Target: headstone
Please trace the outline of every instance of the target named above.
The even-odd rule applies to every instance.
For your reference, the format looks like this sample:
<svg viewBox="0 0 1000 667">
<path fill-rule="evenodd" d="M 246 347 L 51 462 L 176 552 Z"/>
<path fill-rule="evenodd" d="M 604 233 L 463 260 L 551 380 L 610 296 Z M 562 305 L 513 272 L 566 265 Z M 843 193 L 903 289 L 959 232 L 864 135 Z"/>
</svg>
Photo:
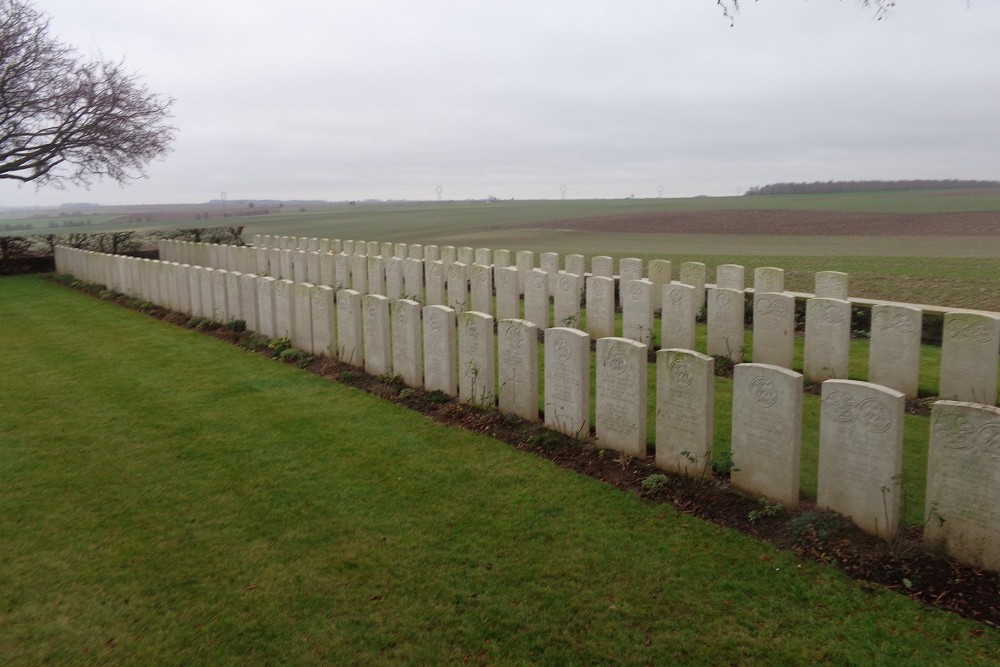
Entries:
<svg viewBox="0 0 1000 667">
<path fill-rule="evenodd" d="M 337 350 L 336 343 L 336 313 L 335 292 L 332 287 L 325 285 L 319 285 L 313 287 L 310 293 L 312 332 L 312 353 L 316 355 L 335 359 Z"/>
<path fill-rule="evenodd" d="M 388 255 L 392 255 L 392 245 L 390 244 L 382 244 L 376 241 L 369 241 L 367 244 L 367 255 L 381 255 L 385 249 Z M 388 248 L 384 247 L 387 245 Z"/>
<path fill-rule="evenodd" d="M 737 364 L 734 369 L 732 423 L 732 460 L 734 468 L 731 477 L 733 487 L 748 495 L 762 497 L 779 502 L 788 510 L 798 507 L 800 478 L 803 376 L 792 371 L 765 364 Z"/>
<path fill-rule="evenodd" d="M 591 275 L 597 277 L 613 277 L 613 258 L 609 256 L 595 256 L 591 258 Z"/>
<path fill-rule="evenodd" d="M 695 293 L 694 302 L 696 317 L 701 313 L 705 306 L 705 293 L 706 271 L 705 263 L 697 262 L 684 262 L 680 267 L 679 283 L 686 284 L 695 287 Z"/>
<path fill-rule="evenodd" d="M 445 279 L 446 275 L 444 263 L 439 260 L 425 260 L 426 294 L 426 305 L 445 305 L 446 301 L 445 286 Z"/>
<path fill-rule="evenodd" d="M 365 360 L 363 342 L 363 334 L 361 294 L 355 290 L 339 290 L 337 294 L 337 357 L 339 361 L 360 368 L 365 367 Z"/>
<path fill-rule="evenodd" d="M 565 256 L 564 263 L 566 273 L 584 276 L 586 272 L 585 259 L 583 255 L 577 254 L 570 254 Z"/>
<path fill-rule="evenodd" d="M 524 281 L 526 280 L 528 272 L 534 269 L 534 253 L 531 251 L 518 251 L 516 254 L 516 268 L 518 269 L 519 285 L 519 292 L 523 294 L 524 290 Z"/>
<path fill-rule="evenodd" d="M 594 339 L 615 336 L 615 298 L 614 279 L 609 277 L 595 276 L 586 278 L 586 330 Z"/>
<path fill-rule="evenodd" d="M 584 284 L 583 276 L 561 272 L 557 276 L 555 283 L 555 290 L 553 297 L 554 322 L 560 326 L 572 328 L 580 328 L 581 324 L 580 302 Z"/>
<path fill-rule="evenodd" d="M 408 258 L 412 259 L 421 260 L 425 259 L 424 246 L 421 244 L 410 244 L 408 248 Z"/>
<path fill-rule="evenodd" d="M 619 260 L 619 280 L 621 285 L 625 285 L 627 281 L 634 280 L 639 280 L 643 278 L 643 263 L 641 259 L 635 258 L 623 258 Z"/>
<path fill-rule="evenodd" d="M 621 282 L 622 315 L 623 329 L 622 337 L 642 344 L 647 348 L 651 348 L 653 341 L 653 332 L 652 283 L 644 279 L 630 279 Z"/>
<path fill-rule="evenodd" d="M 354 254 L 351 259 L 351 288 L 360 294 L 364 294 L 368 292 L 368 259 L 366 255 L 360 255 Z"/>
<path fill-rule="evenodd" d="M 807 300 L 803 369 L 806 381 L 819 382 L 830 379 L 846 378 L 848 374 L 850 339 L 851 309 L 849 302 L 836 299 L 814 298 Z"/>
<path fill-rule="evenodd" d="M 394 244 L 389 242 L 384 242 L 377 245 L 378 251 L 377 253 L 368 253 L 370 254 L 374 254 L 382 256 L 384 260 L 394 255 Z"/>
<path fill-rule="evenodd" d="M 520 319 L 520 299 L 518 289 L 518 271 L 516 267 L 502 267 L 494 269 L 496 285 L 496 310 L 498 319 Z"/>
<path fill-rule="evenodd" d="M 270 275 L 269 262 L 270 264 L 270 249 L 254 247 L 253 253 L 255 260 L 255 267 L 257 275 Z"/>
<path fill-rule="evenodd" d="M 320 280 L 320 256 L 318 251 L 306 253 L 305 257 L 306 271 L 306 279 L 298 282 L 307 282 L 311 284 L 319 284 Z"/>
<path fill-rule="evenodd" d="M 225 323 L 229 321 L 230 317 L 228 311 L 228 301 L 226 291 L 227 283 L 226 285 L 227 276 L 229 272 L 223 269 L 212 271 L 211 277 L 212 283 L 212 311 L 211 318 L 214 322 Z M 159 301 L 158 298 L 154 303 Z"/>
<path fill-rule="evenodd" d="M 421 303 L 408 299 L 400 299 L 391 302 L 392 331 L 392 366 L 394 374 L 400 376 L 407 386 L 418 388 L 423 386 L 422 340 Z"/>
<path fill-rule="evenodd" d="M 292 342 L 295 337 L 295 323 L 294 282 L 290 280 L 280 280 L 275 282 L 275 318 L 276 332 L 274 338 L 286 338 Z"/>
<path fill-rule="evenodd" d="M 931 432 L 928 460 L 924 538 L 929 547 L 976 568 L 1000 571 L 1000 476 L 1000 408 L 978 404 L 944 400 L 935 402 L 931 414 Z"/>
<path fill-rule="evenodd" d="M 292 264 L 293 262 L 292 275 L 290 278 L 293 282 L 308 282 L 307 260 L 308 254 L 305 250 L 297 250 L 292 255 Z"/>
<path fill-rule="evenodd" d="M 598 446 L 641 458 L 646 455 L 647 389 L 647 346 L 641 342 L 612 337 L 597 339 L 596 370 L 596 433 Z M 642 281 L 631 281 L 632 286 Z"/>
<path fill-rule="evenodd" d="M 403 261 L 403 292 L 404 298 L 416 301 L 421 303 L 425 300 L 423 287 L 424 271 L 424 260 L 416 258 L 409 258 Z"/>
<path fill-rule="evenodd" d="M 842 272 L 832 271 L 822 271 L 815 274 L 815 296 L 821 298 L 831 298 L 844 300 L 848 300 L 848 274 Z"/>
<path fill-rule="evenodd" d="M 335 255 L 330 252 L 319 252 L 320 280 L 319 284 L 333 287 L 336 283 L 336 278 Z"/>
<path fill-rule="evenodd" d="M 504 268 L 511 266 L 511 252 L 507 249 L 499 249 L 493 252 L 493 265 L 495 269 Z"/>
<path fill-rule="evenodd" d="M 548 274 L 549 284 L 549 293 L 554 295 L 555 289 L 555 284 L 560 268 L 559 253 L 551 252 L 545 252 L 540 255 L 540 269 L 544 271 Z"/>
<path fill-rule="evenodd" d="M 389 299 L 382 295 L 372 294 L 362 296 L 362 311 L 363 343 L 365 355 L 364 367 L 366 372 L 372 375 L 386 375 L 392 373 L 391 345 L 389 315 Z"/>
<path fill-rule="evenodd" d="M 708 306 L 707 317 L 707 351 L 710 356 L 721 356 L 737 362 L 743 362 L 744 326 L 744 295 L 742 291 L 722 288 L 708 288 L 707 293 Z"/>
<path fill-rule="evenodd" d="M 696 336 L 696 308 L 697 291 L 693 286 L 677 283 L 673 283 L 663 286 L 663 301 L 661 307 L 661 333 L 660 344 L 661 348 L 675 348 L 693 350 L 695 346 Z"/>
<path fill-rule="evenodd" d="M 187 271 L 188 285 L 188 289 L 190 297 L 190 307 L 189 314 L 193 317 L 201 316 L 202 308 L 200 279 L 202 271 L 202 267 L 198 265 L 188 267 Z"/>
<path fill-rule="evenodd" d="M 313 284 L 309 283 L 296 283 L 292 286 L 293 302 L 293 336 L 291 340 L 294 348 L 307 352 L 312 353 L 313 343 L 312 303 L 311 299 Z"/>
<path fill-rule="evenodd" d="M 213 279 L 212 275 L 215 271 L 210 267 L 203 267 L 200 273 L 199 280 L 199 286 L 201 293 L 201 310 L 200 315 L 206 319 L 214 321 L 213 314 L 215 309 L 214 304 L 214 296 Z M 140 266 L 138 261 L 132 261 L 133 266 Z M 141 294 L 142 289 L 138 290 Z"/>
<path fill-rule="evenodd" d="M 793 296 L 784 293 L 754 292 L 754 299 L 752 353 L 754 362 L 773 365 L 788 369 L 792 369 L 794 354 L 794 333 L 795 301 Z"/>
<path fill-rule="evenodd" d="M 714 395 L 714 361 L 712 357 L 690 350 L 676 349 L 662 349 L 657 352 L 656 379 L 656 419 L 655 460 L 659 468 L 691 477 L 702 477 L 710 473 L 712 456 Z"/>
<path fill-rule="evenodd" d="M 516 414 L 522 418 L 534 422 L 539 421 L 538 400 L 539 395 L 538 376 L 538 329 L 533 323 L 518 319 L 505 319 L 498 322 L 498 407 L 501 412 Z"/>
<path fill-rule="evenodd" d="M 394 248 L 393 253 L 394 257 L 402 260 L 408 257 L 408 248 L 407 244 L 403 243 L 395 243 L 393 247 Z"/>
<path fill-rule="evenodd" d="M 257 325 L 256 331 L 268 339 L 276 338 L 277 327 L 275 317 L 275 287 L 277 279 L 270 277 L 264 277 L 258 278 L 252 274 L 244 274 L 241 283 L 241 293 L 245 295 L 256 294 L 256 301 L 254 311 L 254 320 Z M 250 329 L 250 320 L 247 316 L 249 305 L 245 299 L 243 311 L 247 324 Z"/>
<path fill-rule="evenodd" d="M 754 293 L 777 292 L 784 292 L 784 270 L 779 268 L 771 267 L 760 267 L 755 269 L 754 274 Z"/>
<path fill-rule="evenodd" d="M 494 328 L 494 319 L 489 315 L 473 311 L 458 314 L 459 397 L 461 401 L 490 407 L 496 403 L 496 386 Z"/>
<path fill-rule="evenodd" d="M 472 267 L 471 286 L 471 306 L 472 310 L 488 314 L 492 314 L 493 310 L 493 270 L 491 266 L 482 264 L 476 264 Z"/>
<path fill-rule="evenodd" d="M 1000 318 L 988 315 L 956 313 L 945 313 L 943 326 L 939 394 L 942 399 L 970 402 L 992 405 L 997 402 L 997 374 L 1000 331 Z"/>
<path fill-rule="evenodd" d="M 353 255 L 355 250 L 355 242 L 352 240 L 342 240 L 341 248 L 341 252 L 348 255 Z"/>
<path fill-rule="evenodd" d="M 737 290 L 743 292 L 745 288 L 745 270 L 743 266 L 734 264 L 724 264 L 716 267 L 716 288 Z"/>
<path fill-rule="evenodd" d="M 439 246 L 435 245 L 424 245 L 424 258 L 425 262 L 436 261 L 440 261 L 440 250 Z"/>
<path fill-rule="evenodd" d="M 275 276 L 277 278 L 284 279 L 288 279 L 293 277 L 292 257 L 293 251 L 286 249 L 282 249 L 279 261 L 279 275 Z"/>
<path fill-rule="evenodd" d="M 898 390 L 909 398 L 916 398 L 918 394 L 922 324 L 922 311 L 914 307 L 899 305 L 878 304 L 871 308 L 871 324 L 868 381 Z"/>
<path fill-rule="evenodd" d="M 590 335 L 576 329 L 557 327 L 546 330 L 544 338 L 544 420 L 545 426 L 555 431 L 581 439 L 589 438 L 590 390 Z"/>
<path fill-rule="evenodd" d="M 325 238 L 320 238 L 318 246 L 318 252 L 321 254 L 329 254 L 332 248 L 332 244 L 331 239 Z"/>
<path fill-rule="evenodd" d="M 344 253 L 339 253 L 334 256 L 335 277 L 335 281 L 332 287 L 336 288 L 336 291 L 348 288 L 352 283 L 351 277 L 352 267 L 352 255 Z"/>
<path fill-rule="evenodd" d="M 475 261 L 475 252 L 473 248 L 469 247 L 461 247 L 457 249 L 457 256 L 456 261 L 461 264 L 462 264 L 466 274 L 466 279 L 471 278 L 471 268 Z"/>
<path fill-rule="evenodd" d="M 243 302 L 241 290 L 241 273 L 230 271 L 225 275 L 226 284 L 227 314 L 229 320 L 242 320 L 246 323 L 246 318 L 243 314 Z M 247 322 L 246 327 L 252 331 L 256 330 L 256 322 L 252 328 Z M 256 296 L 254 293 L 254 301 Z"/>
<path fill-rule="evenodd" d="M 268 264 L 268 271 L 265 275 L 276 277 L 281 277 L 281 263 L 284 251 L 280 248 L 274 247 L 268 250 L 269 255 Z"/>
<path fill-rule="evenodd" d="M 442 305 L 430 305 L 423 308 L 424 381 L 424 388 L 428 391 L 440 391 L 452 396 L 457 396 L 456 325 L 456 314 L 454 310 Z"/>
<path fill-rule="evenodd" d="M 548 279 L 547 273 L 539 269 L 530 269 L 524 279 L 524 301 L 525 319 L 534 323 L 540 328 L 548 327 L 550 313 L 549 304 Z"/>
<path fill-rule="evenodd" d="M 385 260 L 382 256 L 376 255 L 369 255 L 367 258 L 367 291 L 372 294 L 385 295 L 386 286 L 385 283 Z"/>
<path fill-rule="evenodd" d="M 670 284 L 672 277 L 672 263 L 668 260 L 654 259 L 649 261 L 648 268 L 648 278 L 653 285 L 652 300 L 654 308 L 654 312 L 660 312 L 662 303 L 663 286 Z"/>
<path fill-rule="evenodd" d="M 404 293 L 403 276 L 403 260 L 398 257 L 393 257 L 385 260 L 385 294 L 390 300 L 401 299 Z"/>
<path fill-rule="evenodd" d="M 864 531 L 891 540 L 896 536 L 901 522 L 902 471 L 904 396 L 901 392 L 869 383 L 847 380 L 827 380 L 822 386 L 817 504 L 848 517 Z"/>
<path fill-rule="evenodd" d="M 493 262 L 492 257 L 492 250 L 488 248 L 477 248 L 474 253 L 474 261 L 473 265 L 477 264 L 487 266 L 491 266 Z"/>
<path fill-rule="evenodd" d="M 456 262 L 447 267 L 447 300 L 448 306 L 460 313 L 468 310 L 468 287 L 466 265 L 460 262 Z"/>
</svg>

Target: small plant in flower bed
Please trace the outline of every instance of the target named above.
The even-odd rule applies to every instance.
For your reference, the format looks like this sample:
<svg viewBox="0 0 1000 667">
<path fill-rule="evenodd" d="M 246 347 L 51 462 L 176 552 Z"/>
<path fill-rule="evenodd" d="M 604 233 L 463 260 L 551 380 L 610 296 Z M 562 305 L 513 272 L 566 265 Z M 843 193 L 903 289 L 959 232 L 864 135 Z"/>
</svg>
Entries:
<svg viewBox="0 0 1000 667">
<path fill-rule="evenodd" d="M 246 331 L 246 321 L 242 319 L 230 319 L 224 324 L 224 328 L 228 331 L 239 333 Z"/>
<path fill-rule="evenodd" d="M 280 337 L 282 338 L 273 339 L 268 343 L 267 347 L 272 351 L 275 356 L 279 356 L 283 352 L 291 347 L 291 340 L 287 337 Z"/>
<path fill-rule="evenodd" d="M 200 331 L 204 331 L 208 329 L 212 326 L 212 322 L 205 318 L 196 316 L 191 318 L 186 322 L 185 326 L 190 329 L 194 329 Z"/>
<path fill-rule="evenodd" d="M 641 484 L 645 491 L 652 496 L 666 491 L 671 481 L 667 475 L 657 473 L 650 475 L 643 480 Z"/>
<path fill-rule="evenodd" d="M 281 351 L 277 356 L 279 360 L 285 363 L 298 365 L 300 367 L 305 367 L 312 361 L 313 357 L 311 354 L 293 348 L 289 348 Z"/>
</svg>

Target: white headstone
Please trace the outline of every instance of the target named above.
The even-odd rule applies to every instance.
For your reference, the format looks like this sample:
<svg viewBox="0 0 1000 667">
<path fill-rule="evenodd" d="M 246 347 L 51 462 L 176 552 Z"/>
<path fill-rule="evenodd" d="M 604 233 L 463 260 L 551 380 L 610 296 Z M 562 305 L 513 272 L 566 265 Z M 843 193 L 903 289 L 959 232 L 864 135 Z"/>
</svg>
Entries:
<svg viewBox="0 0 1000 667">
<path fill-rule="evenodd" d="M 333 287 L 336 283 L 335 255 L 330 252 L 319 252 L 319 261 L 320 273 L 319 284 Z"/>
<path fill-rule="evenodd" d="M 313 354 L 335 359 L 337 350 L 336 343 L 336 314 L 335 291 L 331 286 L 319 285 L 312 288 L 310 295 L 313 349 L 311 350 Z"/>
<path fill-rule="evenodd" d="M 557 327 L 546 330 L 544 340 L 544 423 L 547 428 L 581 439 L 589 438 L 590 390 L 590 335 L 575 329 Z"/>
<path fill-rule="evenodd" d="M 242 313 L 241 273 L 230 271 L 225 274 L 226 286 L 226 303 L 227 319 L 232 320 L 246 320 Z M 247 323 L 247 328 L 251 330 L 256 330 L 256 322 L 254 327 L 250 327 Z"/>
<path fill-rule="evenodd" d="M 288 277 L 295 282 L 308 282 L 307 260 L 308 254 L 305 250 L 297 250 L 292 255 L 292 276 Z"/>
<path fill-rule="evenodd" d="M 712 457 L 714 393 L 714 361 L 711 357 L 691 350 L 662 349 L 657 352 L 655 465 L 663 469 L 696 478 L 709 474 Z"/>
<path fill-rule="evenodd" d="M 661 335 L 660 342 L 661 348 L 676 348 L 693 350 L 695 346 L 696 322 L 696 308 L 697 291 L 693 286 L 677 283 L 673 283 L 663 286 L 663 301 L 661 305 Z"/>
<path fill-rule="evenodd" d="M 851 325 L 851 308 L 849 302 L 836 299 L 814 298 L 807 300 L 803 369 L 806 381 L 819 382 L 830 379 L 846 378 L 848 374 Z"/>
<path fill-rule="evenodd" d="M 600 276 L 586 278 L 586 329 L 594 339 L 615 336 L 615 286 L 613 278 Z"/>
<path fill-rule="evenodd" d="M 533 323 L 517 319 L 505 319 L 498 322 L 498 406 L 501 412 L 513 413 L 529 421 L 539 422 L 538 400 L 539 396 L 538 373 L 538 329 Z"/>
<path fill-rule="evenodd" d="M 468 285 L 466 265 L 460 262 L 455 262 L 447 267 L 447 300 L 448 306 L 460 313 L 469 309 Z"/>
<path fill-rule="evenodd" d="M 222 323 L 226 323 L 230 318 L 228 311 L 228 300 L 226 291 L 227 287 L 227 276 L 229 272 L 223 269 L 212 271 L 211 277 L 212 283 L 212 310 L 211 319 L 216 322 Z"/>
<path fill-rule="evenodd" d="M 710 356 L 722 356 L 737 362 L 743 362 L 744 326 L 744 293 L 735 289 L 709 288 L 707 292 L 708 309 L 707 314 L 707 351 Z"/>
<path fill-rule="evenodd" d="M 424 280 L 424 260 L 411 257 L 403 261 L 403 294 L 405 298 L 422 303 L 425 299 L 423 286 Z"/>
<path fill-rule="evenodd" d="M 293 342 L 295 338 L 295 305 L 294 282 L 290 280 L 280 280 L 275 283 L 274 295 L 275 299 L 275 318 L 276 332 L 274 338 L 286 338 Z"/>
<path fill-rule="evenodd" d="M 716 287 L 724 289 L 734 289 L 742 292 L 745 288 L 745 270 L 743 266 L 734 264 L 724 264 L 716 267 Z"/>
<path fill-rule="evenodd" d="M 496 291 L 496 310 L 498 319 L 520 319 L 520 300 L 518 287 L 519 281 L 517 267 L 501 267 L 495 269 Z"/>
<path fill-rule="evenodd" d="M 393 247 L 393 255 L 395 258 L 404 259 L 408 256 L 408 248 L 407 244 L 403 243 L 395 243 Z"/>
<path fill-rule="evenodd" d="M 423 307 L 424 382 L 424 388 L 428 391 L 440 391 L 452 396 L 457 396 L 456 317 L 455 310 L 442 305 L 431 305 Z"/>
<path fill-rule="evenodd" d="M 257 324 L 256 331 L 266 338 L 271 339 L 277 338 L 277 329 L 275 315 L 275 287 L 278 279 L 270 277 L 264 277 L 258 278 L 252 274 L 244 274 L 241 280 L 241 292 L 244 296 L 255 293 L 256 297 L 254 320 Z M 249 311 L 247 300 L 244 300 L 244 306 L 243 311 L 245 319 Z M 250 319 L 247 319 L 247 327 L 250 328 Z M 255 283 L 257 289 L 252 289 Z"/>
<path fill-rule="evenodd" d="M 931 432 L 928 460 L 924 538 L 928 546 L 974 567 L 1000 572 L 1000 478 L 1000 408 L 966 402 L 937 401 L 931 410 Z"/>
<path fill-rule="evenodd" d="M 879 304 L 872 307 L 869 355 L 869 369 L 868 378 L 870 382 L 898 390 L 909 398 L 916 398 L 918 394 L 922 324 L 922 310 L 911 306 Z"/>
<path fill-rule="evenodd" d="M 401 299 L 404 293 L 403 274 L 403 260 L 397 257 L 393 257 L 385 260 L 385 294 L 390 300 Z"/>
<path fill-rule="evenodd" d="M 554 321 L 558 325 L 571 328 L 580 328 L 581 320 L 580 303 L 584 285 L 583 276 L 560 272 L 556 277 L 553 298 Z"/>
<path fill-rule="evenodd" d="M 560 259 L 558 253 L 552 252 L 545 252 L 540 255 L 539 267 L 548 274 L 549 284 L 549 290 L 550 294 L 554 294 L 555 288 L 555 282 L 560 269 Z"/>
<path fill-rule="evenodd" d="M 385 259 L 379 255 L 369 255 L 367 258 L 367 291 L 372 294 L 385 295 L 386 286 L 385 283 Z"/>
<path fill-rule="evenodd" d="M 754 290 L 757 293 L 772 292 L 784 292 L 784 270 L 776 267 L 760 267 L 755 269 L 754 274 Z"/>
<path fill-rule="evenodd" d="M 540 328 L 544 328 L 548 326 L 550 314 L 549 304 L 548 277 L 547 273 L 539 269 L 530 269 L 524 279 L 524 303 L 525 319 L 534 323 Z"/>
<path fill-rule="evenodd" d="M 700 314 L 705 306 L 705 295 L 706 267 L 704 263 L 698 262 L 685 262 L 681 265 L 679 277 L 679 282 L 685 284 L 693 286 L 696 290 L 694 299 L 694 303 L 696 316 Z"/>
<path fill-rule="evenodd" d="M 788 510 L 798 507 L 800 478 L 803 378 L 800 374 L 774 366 L 763 364 L 739 364 L 734 368 L 732 423 L 732 461 L 734 466 L 731 479 L 734 488 L 752 496 L 760 496 L 782 503 Z"/>
<path fill-rule="evenodd" d="M 595 256 L 591 258 L 591 272 L 592 276 L 609 277 L 613 277 L 614 270 L 613 265 L 613 258 L 609 256 Z"/>
<path fill-rule="evenodd" d="M 408 248 L 408 257 L 412 259 L 421 260 L 425 259 L 424 246 L 421 244 L 410 244 Z"/>
<path fill-rule="evenodd" d="M 483 264 L 476 264 L 472 267 L 471 284 L 471 308 L 476 311 L 488 314 L 492 314 L 493 310 L 493 270 L 491 266 Z"/>
<path fill-rule="evenodd" d="M 848 517 L 863 530 L 890 540 L 896 536 L 900 525 L 901 515 L 904 395 L 896 390 L 868 383 L 848 380 L 827 380 L 822 386 L 817 505 Z"/>
<path fill-rule="evenodd" d="M 534 253 L 531 251 L 518 251 L 516 254 L 516 265 L 520 282 L 519 285 L 519 292 L 524 293 L 524 280 L 526 280 L 528 272 L 534 269 Z"/>
<path fill-rule="evenodd" d="M 619 278 L 620 284 L 624 285 L 627 281 L 634 280 L 639 280 L 643 278 L 643 263 L 641 259 L 635 258 L 623 258 L 619 260 Z"/>
<path fill-rule="evenodd" d="M 642 344 L 648 348 L 652 346 L 653 340 L 653 313 L 652 296 L 653 286 L 650 281 L 643 279 L 631 279 L 621 281 L 622 316 L 623 328 L 622 337 Z"/>
<path fill-rule="evenodd" d="M 439 260 L 425 260 L 426 296 L 425 304 L 430 305 L 445 305 L 446 301 L 445 284 L 446 286 L 446 273 L 444 263 Z"/>
<path fill-rule="evenodd" d="M 944 399 L 994 405 L 997 400 L 997 375 L 1000 332 L 1000 318 L 987 315 L 956 313 L 945 313 L 943 325 L 939 396 Z"/>
<path fill-rule="evenodd" d="M 364 368 L 366 372 L 372 375 L 384 375 L 392 373 L 392 364 L 389 313 L 389 299 L 382 295 L 372 294 L 362 296 L 362 312 L 363 342 L 365 354 Z"/>
<path fill-rule="evenodd" d="M 507 249 L 496 249 L 493 254 L 493 264 L 494 268 L 503 268 L 511 266 L 511 252 Z"/>
<path fill-rule="evenodd" d="M 564 263 L 566 273 L 584 276 L 586 272 L 585 259 L 583 255 L 577 254 L 570 254 L 565 256 Z"/>
<path fill-rule="evenodd" d="M 392 331 L 392 365 L 394 374 L 400 376 L 408 386 L 418 388 L 423 386 L 423 362 L 421 308 L 420 302 L 407 299 L 400 299 L 391 302 Z"/>
<path fill-rule="evenodd" d="M 791 295 L 783 293 L 765 292 L 754 292 L 753 334 L 753 362 L 773 365 L 788 369 L 792 369 L 794 354 L 794 335 L 795 301 Z"/>
<path fill-rule="evenodd" d="M 494 406 L 496 399 L 496 386 L 494 328 L 494 319 L 489 315 L 473 311 L 458 314 L 459 384 L 459 397 L 461 401 L 486 406 Z"/>
<path fill-rule="evenodd" d="M 436 261 L 440 261 L 440 250 L 439 246 L 435 245 L 424 245 L 424 260 L 427 262 Z"/>
<path fill-rule="evenodd" d="M 337 331 L 337 358 L 342 362 L 362 369 L 365 364 L 363 341 L 363 334 L 361 294 L 355 290 L 339 290 L 337 294 L 337 313 L 336 317 Z"/>
<path fill-rule="evenodd" d="M 610 449 L 641 458 L 646 455 L 647 391 L 647 345 L 636 341 L 612 337 L 597 339 L 596 370 L 596 429 L 597 443 L 601 448 Z M 641 281 L 630 281 L 634 284 Z"/>
<path fill-rule="evenodd" d="M 844 300 L 848 300 L 848 274 L 842 272 L 832 271 L 822 271 L 815 274 L 815 296 L 823 298 L 832 298 Z"/>
<path fill-rule="evenodd" d="M 653 285 L 652 300 L 655 312 L 660 312 L 661 308 L 663 291 L 663 286 L 670 284 L 672 277 L 672 263 L 668 260 L 654 259 L 649 261 L 648 268 L 648 278 Z"/>
<path fill-rule="evenodd" d="M 345 253 L 339 253 L 334 256 L 335 276 L 334 284 L 332 285 L 336 290 L 349 288 L 352 283 L 351 275 L 352 273 L 352 255 Z"/>
<path fill-rule="evenodd" d="M 356 254 L 351 257 L 351 288 L 360 294 L 364 294 L 368 292 L 368 259 L 366 255 L 358 255 Z"/>
<path fill-rule="evenodd" d="M 492 250 L 488 248 L 476 248 L 474 254 L 474 260 L 473 265 L 477 264 L 487 266 L 491 266 L 493 262 L 492 257 Z"/>
</svg>

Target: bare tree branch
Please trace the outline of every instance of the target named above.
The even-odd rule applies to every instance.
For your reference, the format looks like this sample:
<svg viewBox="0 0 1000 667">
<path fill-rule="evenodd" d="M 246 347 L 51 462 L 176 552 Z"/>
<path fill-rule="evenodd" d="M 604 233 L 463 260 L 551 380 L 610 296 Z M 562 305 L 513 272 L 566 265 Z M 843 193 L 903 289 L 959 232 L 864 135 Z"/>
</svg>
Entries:
<svg viewBox="0 0 1000 667">
<path fill-rule="evenodd" d="M 874 16 L 875 20 L 881 20 L 886 17 L 891 9 L 895 7 L 896 2 L 893 0 L 856 0 L 860 5 L 867 8 L 870 7 L 876 10 Z M 721 8 L 724 17 L 729 19 L 731 25 L 734 25 L 736 16 L 739 12 L 744 0 L 716 0 L 716 4 Z"/>
<path fill-rule="evenodd" d="M 66 182 L 87 185 L 104 176 L 121 183 L 145 176 L 145 165 L 167 153 L 177 129 L 166 123 L 173 100 L 150 93 L 137 75 L 127 72 L 123 62 L 83 60 L 72 48 L 57 42 L 48 35 L 49 20 L 24 0 L 0 0 L 0 179 L 60 185 Z"/>
</svg>

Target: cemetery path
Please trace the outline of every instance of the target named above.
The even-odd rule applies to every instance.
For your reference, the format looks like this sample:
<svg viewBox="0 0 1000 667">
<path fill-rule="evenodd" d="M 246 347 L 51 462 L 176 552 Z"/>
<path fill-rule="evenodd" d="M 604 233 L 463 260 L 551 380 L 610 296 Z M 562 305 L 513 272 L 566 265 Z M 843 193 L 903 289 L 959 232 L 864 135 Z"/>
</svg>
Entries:
<svg viewBox="0 0 1000 667">
<path fill-rule="evenodd" d="M 836 235 L 961 236 L 965 235 L 980 236 L 1000 235 L 1000 216 L 995 212 L 903 213 L 837 212 L 800 210 L 717 210 L 713 211 L 664 211 L 588 217 L 519 224 L 510 227 L 537 229 L 553 228 L 589 232 L 708 234 L 792 235 Z"/>
</svg>

